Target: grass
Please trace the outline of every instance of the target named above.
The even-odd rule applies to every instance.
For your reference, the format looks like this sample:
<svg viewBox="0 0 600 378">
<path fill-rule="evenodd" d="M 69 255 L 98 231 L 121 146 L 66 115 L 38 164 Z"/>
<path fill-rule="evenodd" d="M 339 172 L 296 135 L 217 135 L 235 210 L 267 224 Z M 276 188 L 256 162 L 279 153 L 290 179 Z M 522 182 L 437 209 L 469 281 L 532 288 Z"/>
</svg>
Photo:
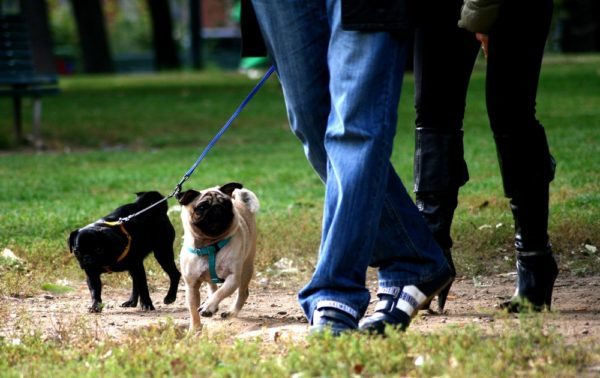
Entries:
<svg viewBox="0 0 600 378">
<path fill-rule="evenodd" d="M 159 325 L 143 328 L 118 340 L 99 340 L 96 330 L 78 324 L 58 325 L 54 334 L 44 337 L 24 325 L 22 332 L 0 340 L 2 355 L 0 366 L 3 377 L 22 376 L 50 376 L 73 377 L 119 376 L 286 377 L 414 376 L 419 377 L 441 376 L 456 377 L 474 376 L 497 377 L 531 376 L 536 377 L 559 376 L 580 376 L 587 372 L 580 367 L 598 363 L 598 346 L 567 345 L 553 329 L 544 329 L 538 317 L 523 317 L 515 327 L 498 332 L 499 336 L 492 337 L 474 326 L 450 327 L 438 332 L 424 335 L 409 330 L 405 333 L 388 329 L 387 339 L 354 334 L 334 338 L 327 334 L 313 336 L 301 341 L 282 337 L 275 342 L 267 342 L 259 338 L 236 340 L 225 334 L 210 337 L 191 335 L 167 321 Z"/>
<path fill-rule="evenodd" d="M 0 258 L 0 295 L 18 297 L 63 291 L 62 280 L 82 280 L 84 276 L 67 249 L 66 239 L 72 230 L 95 220 L 117 206 L 133 199 L 135 192 L 154 188 L 169 194 L 177 182 L 256 82 L 234 73 L 211 71 L 199 73 L 169 73 L 160 75 L 61 77 L 61 95 L 44 98 L 43 133 L 49 149 L 44 153 L 15 147 L 6 116 L 0 134 L 0 249 L 10 249 L 21 261 Z M 36 333 L 34 326 L 16 331 L 13 338 L 0 338 L 0 376 L 60 374 L 66 376 L 131 375 L 301 376 L 400 375 L 422 376 L 441 375 L 460 376 L 577 375 L 579 367 L 597 363 L 598 350 L 567 345 L 554 333 L 537 326 L 490 337 L 476 329 L 450 329 L 421 337 L 392 336 L 385 341 L 367 338 L 316 338 L 297 345 L 293 342 L 270 343 L 190 338 L 172 325 L 142 330 L 121 341 L 96 341 L 94 331 L 73 323 L 50 337 Z M 257 270 L 262 272 L 282 257 L 291 258 L 306 276 L 311 273 L 318 248 L 323 187 L 306 162 L 300 144 L 289 132 L 281 92 L 275 78 L 271 78 L 201 165 L 186 186 L 200 188 L 237 180 L 256 192 L 261 200 L 259 248 Z M 578 275 L 600 274 L 600 255 L 588 246 L 599 245 L 600 228 L 600 55 L 583 57 L 550 57 L 543 69 L 538 100 L 538 116 L 546 128 L 553 153 L 558 162 L 557 179 L 552 183 L 550 233 L 563 273 Z M 514 269 L 511 216 L 502 193 L 495 151 L 485 112 L 483 67 L 479 65 L 471 81 L 465 125 L 465 154 L 472 179 L 462 190 L 453 230 L 455 242 L 454 255 L 459 273 L 468 276 L 505 272 Z M 413 121 L 412 76 L 405 81 L 393 161 L 408 189 L 412 188 Z M 126 275 L 111 275 L 108 284 L 127 285 Z M 0 114 L 11 114 L 10 101 L 1 101 Z M 182 228 L 176 213 L 171 216 L 179 236 Z M 31 114 L 31 103 L 26 100 L 24 115 Z M 423 365 L 415 366 L 417 357 L 423 356 Z M 149 269 L 160 271 L 149 258 Z M 8 309 L 0 309 L 0 316 L 8 316 Z M 135 351 L 136 359 L 129 359 L 129 351 Z M 499 361 L 512 361 L 509 367 Z"/>
<path fill-rule="evenodd" d="M 44 98 L 44 136 L 52 152 L 40 153 L 8 150 L 0 155 L 0 247 L 11 249 L 35 267 L 51 265 L 53 270 L 72 275 L 77 272 L 66 250 L 66 237 L 73 228 L 91 222 L 120 204 L 131 200 L 134 192 L 152 188 L 168 193 L 256 82 L 237 74 L 209 71 L 200 73 L 175 73 L 156 75 L 81 77 L 61 78 L 61 95 Z M 188 187 L 205 187 L 228 181 L 241 181 L 262 198 L 261 227 L 261 264 L 266 265 L 283 256 L 293 256 L 311 265 L 318 245 L 322 192 L 322 185 L 305 161 L 300 144 L 289 132 L 281 92 L 275 78 L 271 78 L 200 166 L 189 182 Z M 584 244 L 598 245 L 600 193 L 599 127 L 600 123 L 600 76 L 597 68 L 600 57 L 550 58 L 543 70 L 538 101 L 538 116 L 546 127 L 552 151 L 558 162 L 557 176 L 552 186 L 550 230 L 552 242 L 564 268 L 570 268 L 580 274 L 594 274 L 600 272 L 597 256 L 589 255 Z M 481 64 L 472 78 L 465 124 L 465 154 L 472 180 L 462 189 L 454 224 L 455 254 L 460 271 L 467 275 L 489 274 L 512 267 L 512 221 L 506 200 L 503 196 L 492 137 L 487 124 L 484 101 L 484 73 Z M 412 187 L 413 121 L 412 78 L 408 75 L 400 107 L 400 119 L 393 160 L 408 189 Z M 10 146 L 11 131 L 9 127 L 0 129 L 0 145 Z M 8 114 L 10 103 L 0 102 L 0 112 Z M 278 225 L 291 222 L 296 226 L 283 229 Z"/>
</svg>

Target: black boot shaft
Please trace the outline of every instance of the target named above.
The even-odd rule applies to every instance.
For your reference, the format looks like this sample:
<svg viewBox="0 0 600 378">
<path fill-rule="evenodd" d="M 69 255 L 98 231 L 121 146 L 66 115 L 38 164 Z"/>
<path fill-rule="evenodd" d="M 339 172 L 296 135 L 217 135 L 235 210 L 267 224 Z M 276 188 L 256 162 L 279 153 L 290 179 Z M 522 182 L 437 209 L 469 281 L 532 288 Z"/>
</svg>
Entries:
<svg viewBox="0 0 600 378">
<path fill-rule="evenodd" d="M 518 251 L 543 251 L 549 247 L 548 234 L 549 183 L 553 180 L 556 164 L 550 153 L 544 129 L 541 125 L 537 124 L 518 133 L 498 134 L 494 135 L 498 155 L 505 194 L 510 200 L 510 206 L 513 214 L 515 225 L 515 246 Z"/>
<path fill-rule="evenodd" d="M 436 241 L 443 249 L 448 250 L 452 247 L 452 240 L 450 234 L 452 221 L 457 202 L 459 188 L 467 182 L 469 178 L 466 162 L 464 161 L 463 130 L 454 130 L 427 128 L 420 127 L 416 129 L 414 174 L 415 180 L 416 205 L 432 231 Z"/>
</svg>

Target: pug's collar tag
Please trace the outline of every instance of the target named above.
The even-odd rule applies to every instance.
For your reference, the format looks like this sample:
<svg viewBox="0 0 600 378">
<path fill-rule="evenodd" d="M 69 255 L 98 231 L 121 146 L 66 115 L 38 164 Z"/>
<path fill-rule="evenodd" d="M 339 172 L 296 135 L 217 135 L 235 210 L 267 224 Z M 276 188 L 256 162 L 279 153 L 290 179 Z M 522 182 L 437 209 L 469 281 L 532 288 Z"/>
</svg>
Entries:
<svg viewBox="0 0 600 378">
<path fill-rule="evenodd" d="M 231 239 L 231 236 L 218 242 L 210 245 L 199 248 L 188 246 L 186 247 L 188 252 L 195 254 L 199 256 L 208 256 L 209 264 L 209 271 L 212 283 L 222 283 L 225 281 L 218 277 L 216 270 L 216 254 L 225 246 L 226 246 Z"/>
</svg>

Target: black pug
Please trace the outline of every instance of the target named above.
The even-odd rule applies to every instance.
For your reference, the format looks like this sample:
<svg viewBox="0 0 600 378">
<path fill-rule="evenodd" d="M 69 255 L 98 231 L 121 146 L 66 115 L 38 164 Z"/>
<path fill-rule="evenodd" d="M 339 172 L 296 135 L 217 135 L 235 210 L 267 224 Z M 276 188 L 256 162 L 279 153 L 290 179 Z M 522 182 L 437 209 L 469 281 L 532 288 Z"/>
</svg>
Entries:
<svg viewBox="0 0 600 378">
<path fill-rule="evenodd" d="M 175 264 L 173 247 L 175 231 L 167 215 L 168 205 L 165 201 L 145 212 L 123 223 L 117 222 L 119 219 L 135 213 L 165 198 L 157 191 L 136 193 L 138 199 L 133 203 L 123 205 L 98 221 L 72 232 L 68 241 L 70 249 L 87 275 L 87 282 L 93 301 L 89 311 L 95 313 L 102 311 L 101 287 L 100 275 L 104 273 L 128 271 L 133 281 L 133 285 L 130 298 L 120 306 L 125 307 L 136 307 L 139 299 L 143 310 L 154 310 L 149 293 L 143 259 L 153 251 L 155 257 L 170 279 L 170 284 L 168 292 L 164 299 L 165 304 L 173 303 L 176 299 L 177 289 L 181 275 Z"/>
</svg>

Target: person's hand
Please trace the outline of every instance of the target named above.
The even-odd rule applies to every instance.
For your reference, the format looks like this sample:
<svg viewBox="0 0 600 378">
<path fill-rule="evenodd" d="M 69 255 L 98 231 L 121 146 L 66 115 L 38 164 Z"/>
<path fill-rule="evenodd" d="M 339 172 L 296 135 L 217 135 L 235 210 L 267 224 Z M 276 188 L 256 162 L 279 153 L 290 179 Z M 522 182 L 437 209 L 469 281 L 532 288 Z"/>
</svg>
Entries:
<svg viewBox="0 0 600 378">
<path fill-rule="evenodd" d="M 476 33 L 476 38 L 481 44 L 485 58 L 487 58 L 488 52 L 488 35 L 486 34 L 480 33 Z"/>
</svg>

